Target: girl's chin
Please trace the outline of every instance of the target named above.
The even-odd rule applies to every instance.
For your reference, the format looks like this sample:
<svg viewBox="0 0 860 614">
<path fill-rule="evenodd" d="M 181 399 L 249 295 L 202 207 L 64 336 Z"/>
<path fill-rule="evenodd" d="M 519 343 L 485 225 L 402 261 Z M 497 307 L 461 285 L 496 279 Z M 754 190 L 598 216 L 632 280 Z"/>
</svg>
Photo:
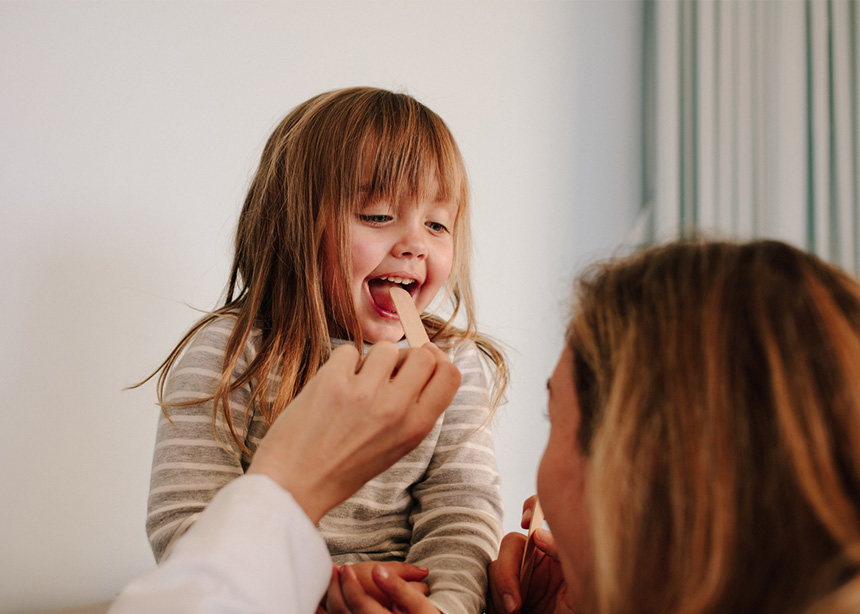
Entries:
<svg viewBox="0 0 860 614">
<path fill-rule="evenodd" d="M 398 342 L 405 336 L 399 321 L 395 321 L 390 324 L 379 325 L 378 323 L 367 325 L 360 323 L 364 343 L 374 344 L 383 341 L 388 341 L 394 343 Z M 333 327 L 329 326 L 329 333 L 332 338 L 343 339 L 347 339 L 349 335 L 343 330 L 338 327 Z"/>
<path fill-rule="evenodd" d="M 366 342 L 371 343 L 377 343 L 381 341 L 387 341 L 395 343 L 404 337 L 404 333 L 399 319 L 380 318 L 378 317 L 360 322 L 362 333 Z"/>
<path fill-rule="evenodd" d="M 380 343 L 378 342 L 387 341 L 393 343 L 400 341 L 404 335 L 402 329 L 394 331 L 373 331 L 363 332 L 364 336 L 364 341 L 371 344 Z"/>
<path fill-rule="evenodd" d="M 386 311 L 374 303 L 365 313 L 359 316 L 359 322 L 365 342 L 372 343 L 377 343 L 381 341 L 388 341 L 394 343 L 403 338 L 404 332 L 396 313 Z"/>
</svg>

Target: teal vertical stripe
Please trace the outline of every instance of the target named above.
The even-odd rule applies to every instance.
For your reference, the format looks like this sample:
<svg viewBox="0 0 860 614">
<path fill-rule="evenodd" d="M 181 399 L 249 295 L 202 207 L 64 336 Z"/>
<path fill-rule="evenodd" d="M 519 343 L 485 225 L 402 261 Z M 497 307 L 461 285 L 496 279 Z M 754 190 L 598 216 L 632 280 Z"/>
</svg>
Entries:
<svg viewBox="0 0 860 614">
<path fill-rule="evenodd" d="M 807 229 L 806 246 L 808 250 L 814 253 L 816 249 L 814 205 L 814 188 L 815 184 L 814 169 L 814 156 L 815 152 L 813 134 L 813 102 L 812 89 L 813 85 L 812 72 L 812 30 L 811 23 L 812 15 L 811 4 L 812 0 L 806 0 L 805 8 L 806 52 L 806 74 L 807 130 L 807 192 L 806 215 Z"/>
<path fill-rule="evenodd" d="M 680 112 L 679 123 L 679 175 L 681 184 L 679 190 L 681 198 L 678 223 L 682 238 L 695 234 L 698 225 L 696 172 L 698 143 L 696 138 L 697 104 L 696 98 L 698 55 L 695 35 L 697 20 L 697 7 L 695 2 L 688 3 L 684 2 L 679 5 L 678 38 L 680 49 L 678 60 L 678 108 Z"/>
<path fill-rule="evenodd" d="M 678 50 L 677 59 L 678 79 L 677 102 L 679 115 L 677 119 L 679 128 L 678 133 L 678 140 L 679 156 L 677 162 L 678 166 L 679 188 L 679 230 L 681 238 L 686 236 L 686 180 L 685 173 L 687 152 L 686 147 L 686 102 L 685 98 L 686 88 L 687 49 L 686 28 L 688 3 L 680 2 L 678 6 L 678 18 L 677 22 L 678 34 Z"/>
<path fill-rule="evenodd" d="M 848 263 L 842 262 L 841 253 L 840 219 L 838 185 L 838 167 L 836 161 L 837 156 L 834 75 L 833 23 L 832 4 L 833 0 L 827 0 L 827 19 L 828 89 L 828 113 L 829 162 L 828 169 L 829 188 L 828 209 L 829 257 L 831 261 L 845 267 Z"/>
<path fill-rule="evenodd" d="M 849 2 L 848 7 L 849 14 L 847 32 L 849 39 L 851 73 L 850 78 L 850 110 L 852 129 L 852 164 L 848 165 L 852 175 L 853 195 L 854 200 L 851 206 L 852 215 L 853 267 L 853 273 L 856 275 L 860 274 L 860 223 L 860 171 L 860 111 L 860 98 L 858 98 L 858 80 L 860 76 L 857 61 L 858 47 L 857 43 L 858 33 L 855 27 L 857 23 L 856 2 Z"/>
<path fill-rule="evenodd" d="M 657 238 L 656 223 L 656 170 L 657 151 L 656 124 L 657 119 L 656 108 L 656 0 L 645 0 L 643 11 L 643 41 L 642 86 L 643 99 L 642 116 L 642 198 L 641 209 L 650 208 L 646 213 L 646 227 L 644 231 L 646 244 L 653 243 Z"/>
</svg>

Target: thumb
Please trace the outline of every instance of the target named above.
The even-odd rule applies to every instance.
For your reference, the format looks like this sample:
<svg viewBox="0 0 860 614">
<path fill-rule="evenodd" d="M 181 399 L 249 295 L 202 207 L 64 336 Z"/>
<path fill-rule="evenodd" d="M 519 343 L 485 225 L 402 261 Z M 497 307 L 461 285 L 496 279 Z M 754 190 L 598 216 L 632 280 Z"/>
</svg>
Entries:
<svg viewBox="0 0 860 614">
<path fill-rule="evenodd" d="M 372 577 L 379 589 L 388 596 L 394 606 L 401 611 L 410 614 L 418 614 L 425 612 L 433 611 L 432 606 L 423 593 L 419 591 L 402 578 L 389 572 L 384 565 L 375 565 L 372 571 Z"/>
<path fill-rule="evenodd" d="M 554 538 L 551 532 L 542 528 L 538 528 L 534 533 L 532 537 L 536 547 L 558 563 L 558 556 Z"/>
<path fill-rule="evenodd" d="M 393 570 L 398 576 L 407 581 L 420 581 L 425 579 L 429 575 L 429 571 L 426 567 L 418 566 L 410 563 L 400 562 Z M 387 569 L 391 575 L 392 569 L 391 568 Z"/>
</svg>

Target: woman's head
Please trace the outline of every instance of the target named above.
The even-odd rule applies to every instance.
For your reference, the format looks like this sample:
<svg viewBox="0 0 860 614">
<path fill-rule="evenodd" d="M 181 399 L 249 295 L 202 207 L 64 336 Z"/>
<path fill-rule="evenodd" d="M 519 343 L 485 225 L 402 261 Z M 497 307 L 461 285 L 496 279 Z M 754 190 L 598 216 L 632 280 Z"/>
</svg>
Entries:
<svg viewBox="0 0 860 614">
<path fill-rule="evenodd" d="M 683 242 L 647 250 L 632 257 L 593 268 L 578 284 L 578 304 L 567 335 L 578 416 L 573 457 L 584 455 L 587 514 L 590 527 L 590 598 L 598 611 L 672 611 L 695 612 L 750 611 L 798 611 L 858 574 L 860 549 L 860 287 L 853 279 L 810 255 L 775 241 L 747 243 Z M 544 506 L 550 523 L 565 524 L 564 513 L 553 505 L 557 489 L 546 489 Z"/>
<path fill-rule="evenodd" d="M 353 339 L 379 340 L 372 326 L 374 297 L 379 277 L 401 277 L 410 282 L 419 307 L 425 308 L 446 281 L 456 311 L 463 299 L 471 316 L 471 300 L 468 259 L 470 249 L 467 181 L 461 155 L 449 130 L 437 115 L 408 95 L 361 87 L 320 94 L 298 106 L 279 125 L 269 139 L 240 217 L 231 294 L 241 286 L 240 299 L 258 303 L 257 317 L 265 327 L 293 326 L 297 315 L 309 334 L 327 339 L 329 332 Z M 419 210 L 423 222 L 433 223 L 441 206 L 445 215 L 447 265 L 426 275 L 423 267 L 353 265 L 355 225 L 363 213 L 393 217 Z M 388 317 L 389 329 L 399 330 L 397 321 Z M 423 259 L 432 266 L 435 259 L 424 254 Z M 366 274 L 356 281 L 357 267 Z M 284 308 L 294 302 L 296 309 Z"/>
</svg>

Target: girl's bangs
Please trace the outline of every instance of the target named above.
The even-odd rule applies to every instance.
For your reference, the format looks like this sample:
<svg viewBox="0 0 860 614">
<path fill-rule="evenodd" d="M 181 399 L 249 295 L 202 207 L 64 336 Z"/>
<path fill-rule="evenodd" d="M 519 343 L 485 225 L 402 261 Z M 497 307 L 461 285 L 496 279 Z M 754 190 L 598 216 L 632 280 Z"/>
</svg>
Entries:
<svg viewBox="0 0 860 614">
<path fill-rule="evenodd" d="M 380 122 L 366 131 L 362 139 L 361 156 L 352 166 L 351 172 L 347 171 L 350 197 L 354 207 L 361 208 L 375 202 L 386 201 L 394 206 L 419 200 L 438 202 L 455 202 L 459 208 L 464 205 L 465 171 L 458 149 L 446 127 L 440 120 L 419 109 L 397 122 Z"/>
</svg>

